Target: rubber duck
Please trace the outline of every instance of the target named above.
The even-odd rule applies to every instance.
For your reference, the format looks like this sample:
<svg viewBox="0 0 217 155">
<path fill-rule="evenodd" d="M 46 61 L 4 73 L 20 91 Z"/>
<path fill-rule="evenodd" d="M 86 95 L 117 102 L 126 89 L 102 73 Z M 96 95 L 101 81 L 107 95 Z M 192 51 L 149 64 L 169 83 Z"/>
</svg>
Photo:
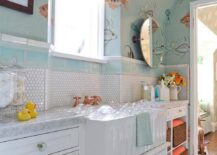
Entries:
<svg viewBox="0 0 217 155">
<path fill-rule="evenodd" d="M 30 101 L 29 100 L 26 104 L 25 108 L 26 106 L 26 109 L 30 110 L 29 111 L 29 115 L 30 113 L 31 118 L 36 118 L 38 114 L 36 108 L 36 104 L 34 102 Z"/>
<path fill-rule="evenodd" d="M 18 120 L 21 121 L 27 121 L 31 119 L 31 117 L 29 113 L 29 110 L 25 108 L 26 109 L 21 110 L 23 111 L 18 112 L 17 117 Z"/>
<path fill-rule="evenodd" d="M 36 109 L 36 104 L 34 102 L 30 101 L 29 100 L 26 104 L 25 108 L 31 111 L 32 110 Z"/>
<path fill-rule="evenodd" d="M 37 110 L 35 109 L 31 110 L 29 110 L 29 114 L 31 117 L 32 118 L 36 118 L 38 115 Z"/>
</svg>

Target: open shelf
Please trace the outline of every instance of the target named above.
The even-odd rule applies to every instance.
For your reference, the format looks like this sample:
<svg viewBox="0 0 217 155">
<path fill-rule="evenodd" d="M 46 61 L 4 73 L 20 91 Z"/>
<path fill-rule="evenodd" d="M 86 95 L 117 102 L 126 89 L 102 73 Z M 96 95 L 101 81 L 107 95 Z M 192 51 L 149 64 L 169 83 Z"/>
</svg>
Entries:
<svg viewBox="0 0 217 155">
<path fill-rule="evenodd" d="M 167 148 L 167 151 L 167 155 L 173 155 L 173 150 L 174 150 L 179 147 L 182 146 L 184 146 L 187 150 L 188 148 L 188 113 L 187 106 L 185 107 L 186 106 L 181 106 L 181 107 L 177 109 L 177 107 L 175 108 L 168 109 L 168 116 L 169 114 L 167 121 L 167 128 L 168 128 L 172 129 L 170 131 L 170 136 L 167 132 L 167 147 L 168 149 L 170 147 L 169 151 Z M 179 119 L 184 121 L 185 123 L 186 121 L 186 140 L 177 146 L 175 147 L 173 147 L 173 120 L 176 120 L 174 119 Z M 179 113 L 180 111 L 180 115 Z M 168 137 L 169 136 L 169 139 Z"/>
</svg>

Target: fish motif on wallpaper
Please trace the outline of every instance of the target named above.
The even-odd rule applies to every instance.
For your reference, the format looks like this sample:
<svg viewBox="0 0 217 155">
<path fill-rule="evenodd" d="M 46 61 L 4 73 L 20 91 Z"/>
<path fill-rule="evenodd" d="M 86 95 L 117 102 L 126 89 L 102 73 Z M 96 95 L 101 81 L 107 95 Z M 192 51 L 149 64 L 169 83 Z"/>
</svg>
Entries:
<svg viewBox="0 0 217 155">
<path fill-rule="evenodd" d="M 139 14 L 143 16 L 142 19 L 145 19 L 149 17 L 149 16 L 154 18 L 152 21 L 152 28 L 153 32 L 156 32 L 159 28 L 160 26 L 158 25 L 160 25 L 157 20 L 155 20 L 156 18 L 154 16 L 154 11 L 152 10 L 148 10 L 146 11 L 141 11 Z M 140 25 L 141 23 L 139 23 L 135 24 L 137 23 L 133 23 L 131 27 L 133 30 L 140 33 L 140 29 L 142 25 Z M 142 24 L 143 24 L 144 20 L 142 20 Z"/>
<path fill-rule="evenodd" d="M 190 26 L 190 13 L 188 13 L 190 12 L 186 13 L 186 15 L 185 15 L 181 18 L 180 22 L 185 25 L 185 26 L 189 28 Z"/>
<path fill-rule="evenodd" d="M 154 16 L 154 11 L 153 10 L 149 10 L 144 12 L 144 16 L 148 16 L 148 15 L 152 17 Z"/>
<path fill-rule="evenodd" d="M 177 0 L 178 4 L 182 5 L 185 1 L 186 0 Z"/>
<path fill-rule="evenodd" d="M 182 43 L 176 47 L 175 50 L 176 54 L 185 54 L 189 52 L 190 51 L 190 47 L 189 43 Z"/>
<path fill-rule="evenodd" d="M 39 7 L 39 11 L 40 15 L 47 19 L 48 19 L 48 4 L 46 4 L 48 3 L 44 4 Z"/>
<path fill-rule="evenodd" d="M 154 11 L 152 10 L 157 10 L 157 4 L 156 0 L 149 0 L 145 3 L 144 3 L 143 7 L 142 5 L 138 13 L 141 19 L 142 18 L 143 18 L 147 16 L 148 15 L 150 15 L 152 18 L 154 15 Z"/>
<path fill-rule="evenodd" d="M 114 9 L 122 5 L 126 5 L 128 2 L 128 0 L 106 0 L 106 2 L 109 6 L 110 8 Z"/>
<path fill-rule="evenodd" d="M 105 46 L 109 44 L 112 40 L 116 40 L 118 37 L 112 29 L 112 20 L 110 20 L 107 18 L 105 22 L 104 36 L 104 40 Z"/>
</svg>

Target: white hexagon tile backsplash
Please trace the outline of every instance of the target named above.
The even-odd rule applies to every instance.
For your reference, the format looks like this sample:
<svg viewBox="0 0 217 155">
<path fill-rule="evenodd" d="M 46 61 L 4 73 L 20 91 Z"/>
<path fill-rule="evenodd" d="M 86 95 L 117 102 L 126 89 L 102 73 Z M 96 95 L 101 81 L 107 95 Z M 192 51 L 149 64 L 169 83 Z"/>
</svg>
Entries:
<svg viewBox="0 0 217 155">
<path fill-rule="evenodd" d="M 27 69 L 26 72 L 26 81 L 25 85 L 26 93 L 27 100 L 31 100 L 36 103 L 39 109 L 40 110 L 44 110 L 45 106 L 45 88 L 46 70 L 44 69 Z"/>
<path fill-rule="evenodd" d="M 114 75 L 107 74 L 103 75 L 99 74 L 84 73 L 74 72 L 54 71 L 43 69 L 39 69 L 27 68 L 26 71 L 26 80 L 25 84 L 26 94 L 27 100 L 31 100 L 37 104 L 40 111 L 54 107 L 61 106 L 67 106 L 72 105 L 72 98 L 75 96 L 81 96 L 83 101 L 83 96 L 91 96 L 96 95 L 101 96 L 104 104 L 117 104 L 121 103 L 132 102 L 141 99 L 141 86 L 140 82 L 146 80 L 152 82 L 149 84 L 155 83 L 157 77 L 147 77 L 143 75 L 131 74 L 124 75 L 118 74 L 112 74 Z M 22 107 L 9 107 L 3 110 L 0 110 L 1 114 L 8 113 L 14 113 L 17 109 Z"/>
</svg>

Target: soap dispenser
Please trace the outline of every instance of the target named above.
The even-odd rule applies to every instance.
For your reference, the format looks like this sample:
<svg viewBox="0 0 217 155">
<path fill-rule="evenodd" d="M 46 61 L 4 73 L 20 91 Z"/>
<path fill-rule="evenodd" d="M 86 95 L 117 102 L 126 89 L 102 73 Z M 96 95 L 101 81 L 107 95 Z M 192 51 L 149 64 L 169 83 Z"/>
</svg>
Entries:
<svg viewBox="0 0 217 155">
<path fill-rule="evenodd" d="M 153 85 L 150 85 L 149 87 L 150 101 L 153 102 L 155 101 L 155 89 Z"/>
<path fill-rule="evenodd" d="M 147 83 L 143 81 L 141 81 L 142 89 L 142 95 L 143 93 L 142 97 L 144 101 L 149 101 L 150 96 L 149 98 L 150 94 L 149 96 L 150 93 L 149 92 L 149 87 Z"/>
<path fill-rule="evenodd" d="M 170 97 L 169 88 L 165 85 L 163 80 L 162 79 L 161 84 L 159 90 L 159 96 L 161 101 L 169 101 L 170 99 Z"/>
</svg>

